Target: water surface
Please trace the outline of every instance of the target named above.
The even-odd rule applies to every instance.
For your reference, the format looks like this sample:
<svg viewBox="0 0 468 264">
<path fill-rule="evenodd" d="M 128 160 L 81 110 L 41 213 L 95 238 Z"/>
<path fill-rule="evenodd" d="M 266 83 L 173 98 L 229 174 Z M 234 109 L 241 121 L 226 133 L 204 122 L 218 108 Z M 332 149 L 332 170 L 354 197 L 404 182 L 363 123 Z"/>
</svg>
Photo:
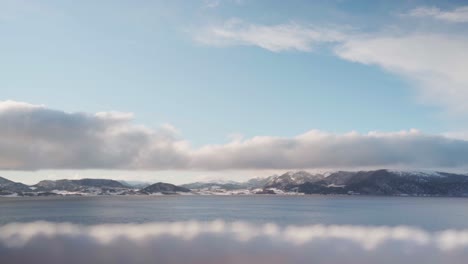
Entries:
<svg viewBox="0 0 468 264">
<path fill-rule="evenodd" d="M 124 196 L 70 197 L 0 198 L 0 225 L 15 222 L 48 221 L 53 222 L 68 222 L 87 225 L 110 223 L 138 223 L 168 221 L 185 221 L 190 220 L 209 221 L 219 219 L 227 221 L 244 221 L 261 224 L 266 223 L 275 223 L 279 225 L 299 225 L 322 224 L 389 226 L 405 225 L 419 227 L 432 231 L 447 229 L 468 229 L 468 198 L 434 198 L 400 197 L 346 196 L 319 196 Z"/>
</svg>

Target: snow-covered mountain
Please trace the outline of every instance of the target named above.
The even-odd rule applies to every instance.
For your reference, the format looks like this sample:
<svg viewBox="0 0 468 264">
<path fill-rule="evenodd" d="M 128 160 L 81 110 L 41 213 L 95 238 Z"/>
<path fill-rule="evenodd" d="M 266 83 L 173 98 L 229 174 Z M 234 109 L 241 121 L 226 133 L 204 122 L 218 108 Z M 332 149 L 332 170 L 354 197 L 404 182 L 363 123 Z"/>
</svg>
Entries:
<svg viewBox="0 0 468 264">
<path fill-rule="evenodd" d="M 414 171 L 396 171 L 383 169 L 381 170 L 350 172 L 339 171 L 331 174 L 320 181 L 312 183 L 311 182 L 295 186 L 291 186 L 288 188 L 297 188 L 297 191 L 305 193 L 340 194 L 350 193 L 355 194 L 382 195 L 440 196 L 468 196 L 468 176 L 463 174 L 459 174 L 440 172 Z"/>
<path fill-rule="evenodd" d="M 232 181 L 210 181 L 208 182 L 197 182 L 186 184 L 181 185 L 181 187 L 187 188 L 193 190 L 216 190 L 220 189 L 229 190 L 233 190 L 244 189 L 248 187 L 243 183 Z"/>
<path fill-rule="evenodd" d="M 65 179 L 61 180 L 44 180 L 32 186 L 35 193 L 43 193 L 43 195 L 47 194 L 51 195 L 56 194 L 66 194 L 70 195 L 83 194 L 95 194 L 99 195 L 110 194 L 119 194 L 128 190 L 129 188 L 118 181 L 106 179 L 88 179 L 72 180 Z"/>
<path fill-rule="evenodd" d="M 308 182 L 313 182 L 321 180 L 325 177 L 323 174 L 314 174 L 304 171 L 290 171 L 280 175 L 274 175 L 264 178 L 259 178 L 261 177 L 251 179 L 242 184 L 249 188 L 285 188 L 285 186 L 302 184 Z"/>
<path fill-rule="evenodd" d="M 316 182 L 325 178 L 325 176 L 321 174 L 312 174 L 305 171 L 291 171 L 278 176 L 276 175 L 268 177 L 263 187 L 266 188 L 277 188 L 282 189 L 290 185 L 296 185 L 303 184 L 307 182 Z"/>
<path fill-rule="evenodd" d="M 304 171 L 292 171 L 279 175 L 275 175 L 263 178 L 254 178 L 245 182 L 221 181 L 199 182 L 178 186 L 167 183 L 158 183 L 141 188 L 135 188 L 117 181 L 105 179 L 94 179 L 43 181 L 31 186 L 18 183 L 0 177 L 0 196 L 33 196 L 56 195 L 137 195 L 160 194 L 185 194 L 218 195 L 265 194 L 348 194 L 377 195 L 443 196 L 468 196 L 468 176 L 464 174 L 424 171 L 403 171 L 380 169 L 382 170 L 358 171 L 340 171 L 321 173 L 311 173 Z"/>
<path fill-rule="evenodd" d="M 153 183 L 142 181 L 128 181 L 120 180 L 122 181 L 118 181 L 124 185 L 124 186 L 132 188 L 142 189 L 151 185 Z"/>
<path fill-rule="evenodd" d="M 2 177 L 0 177 L 0 195 L 12 195 L 18 193 L 26 192 L 31 191 L 30 187 L 24 184 L 12 181 Z"/>
<path fill-rule="evenodd" d="M 273 193 L 280 193 L 285 194 L 292 193 L 315 194 L 360 194 L 383 195 L 446 196 L 468 196 L 468 176 L 464 174 L 445 173 L 447 172 L 389 170 L 381 169 L 383 170 L 359 171 L 330 171 L 323 173 L 311 173 L 304 171 L 293 171 L 287 172 L 281 175 L 275 175 L 264 178 L 254 178 L 246 182 L 235 184 L 235 188 L 223 189 L 223 185 L 219 184 L 216 190 L 217 193 L 224 191 L 228 192 L 246 190 L 244 193 Z M 211 187 L 217 185 L 211 182 L 208 186 L 202 183 L 197 183 L 198 190 L 213 191 Z"/>
<path fill-rule="evenodd" d="M 30 186 L 20 183 L 14 182 L 4 178 L 0 177 L 0 196 L 70 196 L 121 195 L 139 195 L 162 194 L 174 194 L 191 193 L 190 189 L 185 188 L 171 184 L 161 182 L 139 188 L 134 186 L 110 179 L 90 179 L 70 180 L 66 179 L 60 180 L 44 180 L 34 185 Z"/>
</svg>

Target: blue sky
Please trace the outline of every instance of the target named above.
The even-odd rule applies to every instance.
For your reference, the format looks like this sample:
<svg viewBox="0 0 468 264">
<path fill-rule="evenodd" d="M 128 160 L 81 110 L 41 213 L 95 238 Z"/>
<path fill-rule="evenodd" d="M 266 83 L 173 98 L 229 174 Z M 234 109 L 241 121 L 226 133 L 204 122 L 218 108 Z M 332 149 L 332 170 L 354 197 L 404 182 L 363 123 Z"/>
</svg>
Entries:
<svg viewBox="0 0 468 264">
<path fill-rule="evenodd" d="M 154 129 L 168 123 L 177 130 L 177 136 L 189 142 L 193 149 L 229 142 L 232 138 L 263 136 L 291 138 L 313 129 L 338 134 L 354 131 L 365 134 L 370 131 L 391 132 L 413 129 L 432 135 L 451 134 L 465 139 L 467 110 L 463 105 L 468 83 L 462 73 L 437 66 L 459 57 L 453 64 L 461 72 L 468 68 L 461 60 L 468 54 L 464 47 L 468 13 L 462 1 L 258 1 L 251 0 L 163 1 L 65 1 L 0 0 L 0 88 L 2 99 L 40 105 L 70 113 L 78 112 L 93 113 L 104 111 L 130 112 L 134 114 L 133 122 Z M 421 48 L 428 58 L 406 56 L 404 52 L 416 53 L 406 46 Z"/>
</svg>

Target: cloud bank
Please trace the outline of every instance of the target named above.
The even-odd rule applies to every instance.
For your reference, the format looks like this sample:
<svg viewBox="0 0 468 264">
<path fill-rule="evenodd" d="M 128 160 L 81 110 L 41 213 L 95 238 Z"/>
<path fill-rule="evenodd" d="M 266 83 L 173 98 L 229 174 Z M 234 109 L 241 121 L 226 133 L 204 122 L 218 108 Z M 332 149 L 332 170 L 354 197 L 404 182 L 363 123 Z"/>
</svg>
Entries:
<svg viewBox="0 0 468 264">
<path fill-rule="evenodd" d="M 424 30 L 410 30 L 396 26 L 397 30 L 389 31 L 383 28 L 381 32 L 360 32 L 356 30 L 350 31 L 343 27 L 341 29 L 294 23 L 287 23 L 271 25 L 263 25 L 251 23 L 237 19 L 231 20 L 219 25 L 210 25 L 195 32 L 194 40 L 205 45 L 222 46 L 243 45 L 256 46 L 274 52 L 281 52 L 293 50 L 303 52 L 309 52 L 319 45 L 327 45 L 335 55 L 342 59 L 363 64 L 378 66 L 388 71 L 401 76 L 413 83 L 424 102 L 439 106 L 453 113 L 466 115 L 468 111 L 468 74 L 468 39 L 465 31 L 460 32 L 460 29 L 447 29 L 440 32 Z M 461 7 L 451 11 L 442 11 L 436 8 L 426 8 L 422 7 L 411 11 L 408 15 L 422 19 L 429 17 L 451 22 L 468 22 L 468 7 Z"/>
<path fill-rule="evenodd" d="M 155 130 L 132 124 L 132 114 L 115 112 L 101 112 L 93 114 L 83 113 L 68 113 L 63 111 L 50 109 L 44 106 L 12 101 L 0 102 L 0 169 L 33 169 L 52 168 L 56 169 L 91 168 L 129 169 L 136 168 L 145 168 L 150 165 L 155 168 L 168 169 L 173 167 L 181 168 L 187 163 L 185 141 L 174 139 L 177 135 L 173 128 L 167 125 Z"/>
<path fill-rule="evenodd" d="M 180 170 L 239 170 L 262 169 L 290 169 L 387 167 L 424 168 L 465 168 L 468 164 L 468 141 L 439 135 L 431 135 L 415 130 L 385 133 L 380 132 L 335 134 L 315 130 L 290 138 L 266 136 L 259 136 L 247 139 L 236 138 L 226 144 L 206 145 L 199 148 L 192 148 L 188 141 L 181 139 L 176 129 L 167 124 L 158 129 L 152 129 L 132 123 L 133 114 L 116 112 L 82 113 L 72 113 L 51 109 L 45 106 L 11 101 L 0 102 L 0 169 L 9 170 L 68 169 Z"/>
<path fill-rule="evenodd" d="M 93 226 L 40 222 L 21 224 L 9 224 L 0 227 L 0 262 L 6 263 L 90 263 L 234 263 L 365 263 L 445 263 L 458 264 L 465 263 L 468 256 L 468 230 L 450 230 L 434 233 L 408 227 L 323 226 L 325 225 L 280 227 L 273 224 L 255 225 L 241 222 L 227 223 L 222 221 L 206 222 L 187 222 L 103 225 Z"/>
</svg>

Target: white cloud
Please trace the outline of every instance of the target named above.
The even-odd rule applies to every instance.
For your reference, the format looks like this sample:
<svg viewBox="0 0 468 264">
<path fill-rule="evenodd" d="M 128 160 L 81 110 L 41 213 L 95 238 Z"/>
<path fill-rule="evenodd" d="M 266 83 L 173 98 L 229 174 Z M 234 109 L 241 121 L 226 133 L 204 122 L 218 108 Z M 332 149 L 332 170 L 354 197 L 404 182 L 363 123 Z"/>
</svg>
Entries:
<svg viewBox="0 0 468 264">
<path fill-rule="evenodd" d="M 322 27 L 292 23 L 273 25 L 265 25 L 251 24 L 237 20 L 230 20 L 223 24 L 216 26 L 209 26 L 199 31 L 195 36 L 195 40 L 206 45 L 222 46 L 237 45 L 247 45 L 256 46 L 274 52 L 293 50 L 304 52 L 309 52 L 317 45 L 326 44 L 342 59 L 365 64 L 376 65 L 384 69 L 404 77 L 415 85 L 423 102 L 439 106 L 452 114 L 465 115 L 468 111 L 468 73 L 468 38 L 464 34 L 420 32 L 409 32 L 397 34 L 391 33 L 374 33 L 360 34 Z M 466 9 L 460 7 L 457 12 Z"/>
<path fill-rule="evenodd" d="M 197 264 L 214 263 L 267 263 L 271 264 L 282 263 L 380 263 L 384 264 L 397 263 L 442 263 L 460 264 L 465 263 L 468 256 L 468 230 L 449 230 L 438 232 L 431 232 L 409 227 L 394 227 L 332 226 L 322 225 L 281 227 L 273 224 L 255 225 L 243 222 L 235 222 L 231 223 L 222 221 L 206 222 L 189 221 L 185 222 L 134 224 L 109 224 L 93 226 L 41 222 L 20 224 L 16 223 L 8 224 L 0 227 L 0 262 L 5 263 L 68 263 L 72 264 L 91 263 L 193 263 Z"/>
<path fill-rule="evenodd" d="M 453 113 L 466 114 L 468 110 L 468 74 L 468 38 L 463 36 L 440 34 L 415 33 L 397 36 L 375 35 L 359 36 L 348 39 L 337 47 L 335 51 L 338 56 L 344 59 L 365 64 L 376 65 L 389 71 L 400 75 L 414 82 L 423 100 L 443 107 Z"/>
<path fill-rule="evenodd" d="M 335 134 L 315 130 L 290 138 L 259 136 L 245 139 L 237 137 L 227 144 L 207 145 L 193 149 L 186 140 L 181 139 L 178 131 L 170 125 L 165 125 L 158 129 L 153 129 L 132 123 L 131 114 L 113 112 L 92 114 L 86 113 L 71 113 L 50 109 L 44 106 L 7 101 L 0 103 L 0 169 L 14 170 L 57 169 L 115 169 L 138 170 L 249 170 L 298 169 L 314 169 L 395 167 L 416 168 L 468 168 L 468 141 L 449 138 L 441 135 L 428 135 L 416 130 L 384 133 L 380 132 Z"/>
<path fill-rule="evenodd" d="M 449 138 L 465 140 L 468 140 L 468 131 L 450 131 L 452 132 L 447 132 L 443 133 L 443 135 Z"/>
<path fill-rule="evenodd" d="M 468 22 L 468 6 L 462 6 L 454 9 L 450 11 L 444 11 L 439 8 L 435 7 L 422 7 L 416 8 L 410 11 L 407 15 L 414 17 L 422 18 L 427 17 L 436 19 L 442 21 L 454 23 L 464 23 Z"/>
<path fill-rule="evenodd" d="M 241 45 L 256 46 L 275 52 L 290 50 L 305 51 L 311 51 L 315 45 L 325 42 L 334 42 L 344 39 L 343 34 L 338 31 L 330 30 L 326 30 L 308 25 L 304 26 L 293 22 L 285 24 L 267 26 L 261 25 L 250 24 L 238 19 L 232 19 L 227 21 L 223 25 L 217 26 L 211 26 L 203 29 L 194 35 L 195 40 L 203 44 L 219 46 Z"/>
</svg>

